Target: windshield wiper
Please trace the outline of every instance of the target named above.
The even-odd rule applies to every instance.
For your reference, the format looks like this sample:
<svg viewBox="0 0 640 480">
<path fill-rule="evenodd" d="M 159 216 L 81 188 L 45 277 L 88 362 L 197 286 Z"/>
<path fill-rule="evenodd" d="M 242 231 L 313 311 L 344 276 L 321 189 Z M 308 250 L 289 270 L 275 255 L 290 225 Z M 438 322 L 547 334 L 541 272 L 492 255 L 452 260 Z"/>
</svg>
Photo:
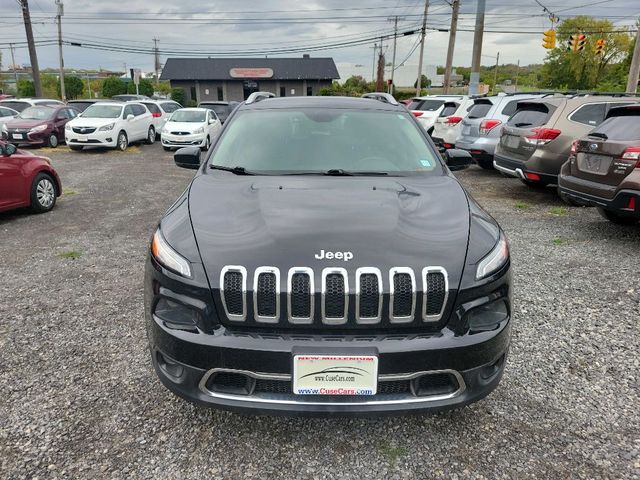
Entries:
<svg viewBox="0 0 640 480">
<path fill-rule="evenodd" d="M 597 132 L 592 132 L 587 134 L 589 135 L 587 136 L 597 137 L 606 140 L 608 139 L 608 137 L 605 133 Z"/>
<path fill-rule="evenodd" d="M 323 173 L 324 175 L 331 176 L 385 176 L 389 174 L 387 172 L 379 171 L 349 171 L 342 169 L 330 169 Z"/>
<path fill-rule="evenodd" d="M 254 175 L 256 174 L 249 171 L 248 171 L 243 167 L 238 166 L 232 167 L 228 167 L 219 165 L 215 165 L 211 164 L 209 168 L 214 169 L 226 171 L 233 173 L 237 175 Z"/>
<path fill-rule="evenodd" d="M 517 123 L 516 122 L 515 127 L 523 127 L 532 125 L 531 123 L 527 123 L 523 122 L 524 123 Z"/>
</svg>

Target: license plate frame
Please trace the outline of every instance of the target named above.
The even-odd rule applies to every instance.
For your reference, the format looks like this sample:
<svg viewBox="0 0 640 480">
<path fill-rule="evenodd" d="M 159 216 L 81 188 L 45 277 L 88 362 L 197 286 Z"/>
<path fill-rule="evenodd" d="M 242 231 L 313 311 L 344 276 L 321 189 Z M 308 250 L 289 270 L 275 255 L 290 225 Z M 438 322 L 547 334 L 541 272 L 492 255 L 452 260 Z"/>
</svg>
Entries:
<svg viewBox="0 0 640 480">
<path fill-rule="evenodd" d="M 378 375 L 378 355 L 358 354 L 293 354 L 293 367 L 292 390 L 295 395 L 343 396 L 348 395 L 371 396 L 375 395 L 377 391 Z"/>
<path fill-rule="evenodd" d="M 88 142 L 88 136 L 84 135 L 78 135 L 76 139 L 79 142 Z"/>
<path fill-rule="evenodd" d="M 19 133 L 13 133 L 12 135 L 12 139 L 17 140 L 22 140 L 24 139 L 24 135 Z"/>
<path fill-rule="evenodd" d="M 606 175 L 610 168 L 613 158 L 605 155 L 585 153 L 584 152 L 578 162 L 578 167 L 580 171 L 595 175 Z M 591 168 L 595 166 L 597 168 Z"/>
</svg>

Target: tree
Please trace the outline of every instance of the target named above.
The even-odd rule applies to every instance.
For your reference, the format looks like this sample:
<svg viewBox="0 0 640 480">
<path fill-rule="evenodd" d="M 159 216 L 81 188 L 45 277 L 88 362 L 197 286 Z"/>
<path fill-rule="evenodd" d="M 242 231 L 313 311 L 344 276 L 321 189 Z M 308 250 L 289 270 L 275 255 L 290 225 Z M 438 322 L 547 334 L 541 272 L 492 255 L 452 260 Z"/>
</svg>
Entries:
<svg viewBox="0 0 640 480">
<path fill-rule="evenodd" d="M 180 104 L 183 105 L 185 104 L 185 96 L 186 98 L 185 92 L 183 88 L 172 88 L 170 94 L 171 99 Z"/>
<path fill-rule="evenodd" d="M 70 76 L 64 75 L 65 85 L 65 92 L 67 99 L 75 99 L 83 93 L 84 89 L 84 85 L 82 81 L 79 77 L 75 76 Z M 58 96 L 61 96 L 61 91 L 60 82 L 58 79 L 57 86 L 57 92 Z"/>
<path fill-rule="evenodd" d="M 18 79 L 17 86 L 17 92 L 19 97 L 35 97 L 35 89 L 33 81 L 25 79 Z"/>
<path fill-rule="evenodd" d="M 154 93 L 154 87 L 152 82 L 148 79 L 140 79 L 138 87 L 138 91 L 140 95 L 152 96 Z M 132 94 L 136 93 L 136 84 L 132 81 L 127 84 L 127 93 Z"/>
<path fill-rule="evenodd" d="M 599 20 L 586 16 L 579 16 L 564 20 L 557 28 L 557 47 L 548 53 L 542 71 L 542 78 L 543 86 L 552 88 L 585 89 L 595 89 L 612 71 L 611 65 L 623 59 L 628 50 L 631 39 L 630 34 L 617 31 L 623 27 L 613 25 L 609 20 Z M 568 49 L 569 36 L 585 31 L 587 38 L 584 50 L 577 52 Z M 605 39 L 604 55 L 595 55 L 593 50 L 597 39 Z"/>
<path fill-rule="evenodd" d="M 107 77 L 104 81 L 102 87 L 102 96 L 106 98 L 110 98 L 114 96 L 127 93 L 127 86 L 124 81 L 117 77 Z"/>
<path fill-rule="evenodd" d="M 59 98 L 58 79 L 56 75 L 49 73 L 41 73 L 41 79 L 42 93 L 43 97 L 50 98 Z"/>
<path fill-rule="evenodd" d="M 431 83 L 431 80 L 428 79 L 426 75 L 422 74 L 421 77 L 421 89 L 430 87 Z M 417 78 L 416 81 L 414 83 L 414 88 L 417 88 Z"/>
<path fill-rule="evenodd" d="M 160 82 L 156 85 L 155 90 L 159 93 L 165 94 L 166 95 L 170 94 L 171 90 L 170 82 L 166 81 L 161 81 L 163 82 Z"/>
</svg>

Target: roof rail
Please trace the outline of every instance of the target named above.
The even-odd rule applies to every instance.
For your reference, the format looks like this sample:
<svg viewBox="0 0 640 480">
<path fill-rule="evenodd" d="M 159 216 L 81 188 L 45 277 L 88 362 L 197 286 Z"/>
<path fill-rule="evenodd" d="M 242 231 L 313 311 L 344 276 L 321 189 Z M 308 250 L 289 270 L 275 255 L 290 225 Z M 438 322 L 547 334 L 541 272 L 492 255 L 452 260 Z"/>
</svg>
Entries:
<svg viewBox="0 0 640 480">
<path fill-rule="evenodd" d="M 364 98 L 376 100 L 393 105 L 399 105 L 398 101 L 394 98 L 391 94 L 382 92 L 374 92 L 365 94 L 360 98 Z"/>
<path fill-rule="evenodd" d="M 244 104 L 249 104 L 256 103 L 262 100 L 264 100 L 268 98 L 274 98 L 275 94 L 270 92 L 262 91 L 256 91 L 258 92 L 253 92 L 247 99 Z"/>
</svg>

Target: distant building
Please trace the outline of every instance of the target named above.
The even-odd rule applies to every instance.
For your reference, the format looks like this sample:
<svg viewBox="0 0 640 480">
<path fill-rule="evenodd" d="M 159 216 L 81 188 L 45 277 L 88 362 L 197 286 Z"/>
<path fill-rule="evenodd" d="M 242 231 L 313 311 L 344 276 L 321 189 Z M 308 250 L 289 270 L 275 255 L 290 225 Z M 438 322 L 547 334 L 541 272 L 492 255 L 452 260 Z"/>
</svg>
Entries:
<svg viewBox="0 0 640 480">
<path fill-rule="evenodd" d="M 396 68 L 394 75 L 394 81 L 396 88 L 413 88 L 417 79 L 418 64 L 404 64 Z M 373 70 L 371 65 L 366 65 L 343 63 L 339 63 L 337 66 L 341 79 L 343 82 L 352 76 L 361 76 L 368 81 L 375 81 L 372 78 Z M 423 73 L 431 82 L 431 87 L 442 87 L 444 83 L 444 74 L 437 74 L 437 65 L 423 65 Z M 463 76 L 458 74 L 455 69 L 452 69 L 451 84 L 455 85 L 463 80 Z M 385 66 L 385 80 L 391 79 L 391 66 Z"/>
<path fill-rule="evenodd" d="M 169 80 L 173 88 L 184 88 L 187 101 L 192 100 L 197 102 L 206 100 L 243 101 L 254 91 L 268 91 L 278 96 L 306 96 L 317 95 L 322 88 L 330 87 L 334 79 L 340 78 L 335 64 L 332 58 L 313 58 L 308 55 L 301 57 L 293 58 L 167 58 L 160 80 Z"/>
</svg>

